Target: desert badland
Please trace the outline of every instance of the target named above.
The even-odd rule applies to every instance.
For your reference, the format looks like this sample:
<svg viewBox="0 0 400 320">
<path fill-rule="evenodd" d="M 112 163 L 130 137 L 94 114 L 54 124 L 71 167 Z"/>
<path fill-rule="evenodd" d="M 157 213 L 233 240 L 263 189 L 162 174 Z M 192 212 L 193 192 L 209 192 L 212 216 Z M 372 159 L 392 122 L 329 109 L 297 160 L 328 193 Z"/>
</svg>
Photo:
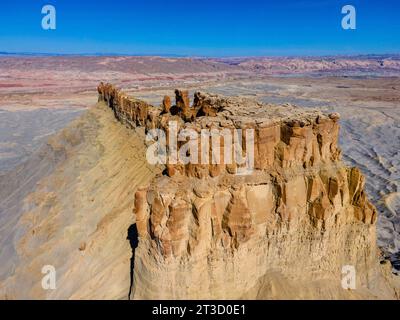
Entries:
<svg viewBox="0 0 400 320">
<path fill-rule="evenodd" d="M 6 299 L 239 299 L 399 299 L 400 290 L 399 270 L 400 266 L 400 112 L 400 59 L 396 56 L 372 56 L 301 58 L 197 58 L 110 56 L 8 57 L 0 57 L 0 297 Z M 254 171 L 248 175 L 235 175 L 237 167 L 230 165 L 151 165 L 146 158 L 146 131 L 156 128 L 167 130 L 168 120 L 176 120 L 181 128 L 253 128 L 255 133 Z M 42 290 L 43 265 L 53 265 L 57 271 L 57 290 Z M 353 290 L 344 290 L 341 283 L 342 266 L 355 266 L 357 287 Z M 137 229 L 137 242 L 132 237 L 132 225 Z"/>
</svg>

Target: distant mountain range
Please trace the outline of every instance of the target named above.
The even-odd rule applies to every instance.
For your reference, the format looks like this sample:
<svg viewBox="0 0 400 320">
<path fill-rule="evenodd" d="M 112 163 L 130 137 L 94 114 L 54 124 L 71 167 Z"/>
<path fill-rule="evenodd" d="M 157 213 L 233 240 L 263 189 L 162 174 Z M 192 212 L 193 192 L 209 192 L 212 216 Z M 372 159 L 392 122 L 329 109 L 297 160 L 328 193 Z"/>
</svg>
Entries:
<svg viewBox="0 0 400 320">
<path fill-rule="evenodd" d="M 140 54 L 136 53 L 117 53 L 113 52 L 109 53 L 59 53 L 37 52 L 18 52 L 0 51 L 0 56 L 69 56 L 99 56 L 97 57 L 106 56 L 131 56 L 135 57 L 146 56 L 173 57 L 177 58 L 181 57 L 202 58 L 219 58 L 212 56 L 192 55 L 188 55 L 168 53 L 146 53 Z M 349 59 L 389 59 L 400 60 L 400 54 L 372 54 L 342 55 L 326 55 L 316 56 L 296 55 L 284 56 L 286 55 L 278 56 L 272 56 L 270 57 L 276 59 L 283 58 L 290 58 L 313 59 L 320 58 L 325 60 L 342 58 Z M 218 57 L 221 59 L 239 59 L 260 58 L 264 58 L 269 56 L 256 56 L 246 55 L 244 56 L 236 56 Z"/>
<path fill-rule="evenodd" d="M 151 56 L 172 57 L 188 57 L 184 55 L 174 54 L 132 54 L 110 53 L 48 53 L 42 52 L 38 53 L 30 52 L 14 52 L 0 51 L 0 56 Z"/>
</svg>

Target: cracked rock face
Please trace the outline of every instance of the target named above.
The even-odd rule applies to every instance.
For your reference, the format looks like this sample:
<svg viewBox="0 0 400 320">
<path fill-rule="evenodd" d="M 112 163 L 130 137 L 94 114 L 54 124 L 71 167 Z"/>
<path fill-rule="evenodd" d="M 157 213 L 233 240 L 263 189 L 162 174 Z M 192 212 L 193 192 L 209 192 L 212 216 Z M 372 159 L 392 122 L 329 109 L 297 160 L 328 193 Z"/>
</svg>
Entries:
<svg viewBox="0 0 400 320">
<path fill-rule="evenodd" d="M 138 190 L 135 195 L 135 214 L 140 239 L 135 262 L 135 298 L 187 299 L 200 298 L 204 299 L 221 298 L 398 298 L 398 279 L 394 279 L 388 270 L 389 266 L 379 263 L 379 250 L 376 245 L 376 228 L 377 212 L 364 193 L 365 180 L 359 169 L 346 167 L 340 160 L 341 153 L 337 144 L 340 117 L 337 113 L 326 114 L 313 110 L 304 110 L 291 105 L 277 106 L 240 98 L 228 98 L 197 92 L 190 107 L 187 91 L 176 90 L 176 103 L 173 107 L 169 97 L 165 97 L 160 107 L 153 107 L 144 102 L 129 97 L 109 84 L 101 84 L 98 89 L 100 101 L 105 101 L 112 108 L 117 119 L 131 127 L 144 126 L 147 130 L 155 128 L 167 129 L 168 121 L 174 118 L 179 124 L 179 129 L 190 128 L 199 131 L 204 128 L 233 129 L 254 129 L 254 170 L 248 175 L 237 175 L 233 164 L 166 164 L 165 175 L 156 176 L 150 184 Z M 342 269 L 346 265 L 355 266 L 357 289 L 345 290 L 341 287 Z"/>
</svg>

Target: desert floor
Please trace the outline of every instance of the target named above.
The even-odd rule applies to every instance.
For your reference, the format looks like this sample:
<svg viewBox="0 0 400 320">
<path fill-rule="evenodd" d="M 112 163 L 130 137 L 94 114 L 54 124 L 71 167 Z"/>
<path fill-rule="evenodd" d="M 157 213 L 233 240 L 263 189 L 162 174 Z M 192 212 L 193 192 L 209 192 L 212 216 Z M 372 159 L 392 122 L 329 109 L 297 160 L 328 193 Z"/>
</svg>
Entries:
<svg viewBox="0 0 400 320">
<path fill-rule="evenodd" d="M 226 95 L 241 95 L 265 102 L 294 104 L 306 108 L 311 107 L 335 111 L 341 114 L 340 144 L 343 152 L 343 159 L 347 164 L 360 167 L 367 178 L 367 192 L 380 213 L 378 223 L 378 240 L 387 255 L 392 255 L 395 265 L 400 269 L 400 140 L 400 78 L 386 75 L 382 77 L 375 75 L 340 75 L 340 72 L 315 74 L 302 73 L 275 75 L 255 72 L 235 64 L 228 65 L 210 61 L 191 62 L 186 60 L 153 58 L 120 58 L 94 58 L 89 62 L 78 58 L 72 61 L 65 60 L 59 61 L 46 58 L 34 59 L 0 58 L 0 181 L 3 188 L 12 188 L 14 183 L 7 184 L 2 181 L 2 173 L 13 170 L 29 158 L 53 134 L 65 126 L 97 101 L 96 85 L 101 81 L 108 81 L 116 84 L 132 95 L 158 105 L 165 94 L 173 96 L 173 89 L 178 88 L 188 89 L 192 92 L 199 90 Z M 0 214 L 7 209 L 4 205 L 5 199 L 0 199 Z M 129 62 L 129 68 L 123 65 Z"/>
</svg>

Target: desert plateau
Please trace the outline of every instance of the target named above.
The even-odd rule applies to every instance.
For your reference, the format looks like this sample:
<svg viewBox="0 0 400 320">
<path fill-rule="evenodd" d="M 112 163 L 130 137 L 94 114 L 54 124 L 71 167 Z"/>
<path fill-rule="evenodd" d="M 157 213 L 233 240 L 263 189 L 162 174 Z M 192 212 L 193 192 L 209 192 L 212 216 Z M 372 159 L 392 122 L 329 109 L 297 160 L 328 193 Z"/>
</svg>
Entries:
<svg viewBox="0 0 400 320">
<path fill-rule="evenodd" d="M 0 59 L 0 299 L 400 299 L 400 57 L 395 55 L 327 56 L 323 57 L 253 57 L 223 58 L 136 56 L 12 56 L 4 54 Z M 254 129 L 254 168 L 250 174 L 237 174 L 240 165 L 228 164 L 151 164 L 145 156 L 149 145 L 145 135 L 152 129 L 170 129 L 170 121 L 177 121 L 179 129 L 190 129 L 199 132 L 203 129 Z M 42 290 L 42 265 L 53 265 L 57 271 L 57 290 Z M 345 290 L 341 287 L 342 269 L 346 265 L 355 266 L 357 289 Z"/>
</svg>

